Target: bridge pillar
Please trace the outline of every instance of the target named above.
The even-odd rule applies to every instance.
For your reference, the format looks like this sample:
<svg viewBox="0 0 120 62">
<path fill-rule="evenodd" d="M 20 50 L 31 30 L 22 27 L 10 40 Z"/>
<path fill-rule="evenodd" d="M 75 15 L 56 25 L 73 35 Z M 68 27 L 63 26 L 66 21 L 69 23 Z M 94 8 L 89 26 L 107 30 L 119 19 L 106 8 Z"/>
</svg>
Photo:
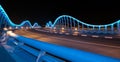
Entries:
<svg viewBox="0 0 120 62">
<path fill-rule="evenodd" d="M 87 30 L 89 31 L 89 26 L 87 26 Z"/>
<path fill-rule="evenodd" d="M 105 33 L 107 33 L 107 26 L 105 26 Z"/>
<path fill-rule="evenodd" d="M 73 19 L 73 26 L 75 29 L 75 21 Z"/>
<path fill-rule="evenodd" d="M 114 25 L 112 23 L 111 28 L 111 33 L 113 33 L 114 29 Z"/>
<path fill-rule="evenodd" d="M 78 31 L 80 31 L 80 26 L 78 21 Z"/>
<path fill-rule="evenodd" d="M 96 28 L 93 26 L 92 30 L 94 30 Z"/>
<path fill-rule="evenodd" d="M 73 31 L 72 28 L 73 24 L 72 26 L 72 19 L 70 17 L 70 33 L 71 35 Z"/>
<path fill-rule="evenodd" d="M 65 25 L 64 23 L 65 27 L 65 31 L 67 29 L 66 25 L 67 26 L 66 20 L 64 18 L 65 22 Z"/>
<path fill-rule="evenodd" d="M 117 24 L 117 29 L 119 35 L 120 33 L 120 21 L 118 21 Z"/>
<path fill-rule="evenodd" d="M 84 25 L 82 23 L 82 32 L 84 29 Z"/>
<path fill-rule="evenodd" d="M 96 27 L 98 28 L 97 32 L 98 31 L 97 33 L 100 33 L 101 27 L 101 26 Z"/>
<path fill-rule="evenodd" d="M 67 17 L 67 28 L 69 31 L 69 21 Z"/>
<path fill-rule="evenodd" d="M 101 26 L 100 25 L 98 30 L 100 31 L 101 30 Z"/>
<path fill-rule="evenodd" d="M 92 31 L 95 32 L 95 26 L 93 26 Z"/>
</svg>

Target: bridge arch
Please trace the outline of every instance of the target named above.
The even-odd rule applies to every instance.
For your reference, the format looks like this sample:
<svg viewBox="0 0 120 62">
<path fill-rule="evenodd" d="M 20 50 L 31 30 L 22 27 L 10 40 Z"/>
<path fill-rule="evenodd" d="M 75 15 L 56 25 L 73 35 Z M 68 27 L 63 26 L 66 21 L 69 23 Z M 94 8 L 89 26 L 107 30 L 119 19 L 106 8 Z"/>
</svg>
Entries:
<svg viewBox="0 0 120 62">
<path fill-rule="evenodd" d="M 38 23 L 34 23 L 32 27 L 33 28 L 41 28 L 41 27 Z"/>
<path fill-rule="evenodd" d="M 16 24 L 12 22 L 5 11 L 0 4 L 0 28 L 9 27 L 15 28 L 16 27 L 28 27 L 32 28 L 32 25 L 29 20 L 26 20 L 24 21 L 20 24 Z"/>
<path fill-rule="evenodd" d="M 87 32 L 91 32 L 91 33 L 93 32 L 102 33 L 100 32 L 105 33 L 109 33 L 107 32 L 111 33 L 115 33 L 118 32 L 116 33 L 120 32 L 120 20 L 117 21 L 109 24 L 101 25 L 95 25 L 86 23 L 79 20 L 71 16 L 67 15 L 62 15 L 57 18 L 55 20 L 53 24 L 47 23 L 48 26 L 52 28 L 57 28 L 55 29 L 64 30 L 62 29 L 69 31 L 74 31 L 78 30 L 76 31 Z"/>
</svg>

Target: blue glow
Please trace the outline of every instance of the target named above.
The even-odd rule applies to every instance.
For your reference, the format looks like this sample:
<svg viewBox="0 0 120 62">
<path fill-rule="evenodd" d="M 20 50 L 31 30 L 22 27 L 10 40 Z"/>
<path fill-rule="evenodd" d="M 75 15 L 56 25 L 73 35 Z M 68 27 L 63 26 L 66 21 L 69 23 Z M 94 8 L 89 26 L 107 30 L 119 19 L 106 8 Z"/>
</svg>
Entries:
<svg viewBox="0 0 120 62">
<path fill-rule="evenodd" d="M 17 27 L 15 26 L 20 27 L 24 27 L 24 25 L 25 25 L 32 28 L 35 26 L 33 24 L 33 27 L 29 20 L 24 21 L 20 24 L 14 24 L 10 19 L 3 8 L 2 7 L 0 4 L 0 16 L 1 20 L 0 18 L 0 24 L 3 22 L 7 22 L 5 23 L 12 27 Z"/>
<path fill-rule="evenodd" d="M 97 54 L 84 51 L 70 48 L 58 45 L 54 44 L 52 44 L 45 42 L 40 41 L 28 38 L 21 36 L 17 36 L 19 37 L 14 37 L 18 40 L 21 40 L 19 41 L 29 45 L 33 47 L 44 51 L 54 55 L 68 60 L 72 62 L 104 62 L 102 61 L 107 62 L 119 62 L 120 60 L 120 59 L 110 57 L 102 55 Z M 25 48 L 27 51 L 32 53 L 32 54 L 37 56 L 39 54 L 36 54 L 36 51 L 30 52 L 33 50 L 31 49 L 27 47 L 28 48 Z"/>
<path fill-rule="evenodd" d="M 25 20 L 27 21 L 23 21 L 20 25 L 15 25 L 18 26 L 24 26 L 26 24 L 30 27 L 32 27 L 31 23 L 29 22 L 31 21 Z"/>
<path fill-rule="evenodd" d="M 52 25 L 52 28 L 55 27 L 56 24 L 57 24 L 58 21 L 63 18 L 63 17 L 64 19 L 69 20 L 70 19 L 71 21 L 76 21 L 86 26 L 94 27 L 93 26 L 99 28 L 99 27 L 110 26 L 120 22 L 120 20 L 117 21 L 109 24 L 105 24 L 105 25 L 93 25 L 93 24 L 88 24 L 88 23 L 85 23 L 71 16 L 68 15 L 61 15 L 61 16 L 59 16 L 58 18 L 55 19 L 55 22 L 53 24 L 49 23 L 46 25 L 50 27 Z M 49 22 L 51 22 L 50 20 Z M 72 19 L 72 20 L 71 19 Z M 49 24 L 49 25 L 48 25 Z"/>
<path fill-rule="evenodd" d="M 34 28 L 41 28 L 41 26 L 37 23 L 33 23 L 35 24 L 31 27 Z"/>
<path fill-rule="evenodd" d="M 49 28 L 53 26 L 51 25 L 53 25 L 51 21 L 50 20 L 47 24 L 46 22 L 46 27 L 50 27 Z"/>
</svg>

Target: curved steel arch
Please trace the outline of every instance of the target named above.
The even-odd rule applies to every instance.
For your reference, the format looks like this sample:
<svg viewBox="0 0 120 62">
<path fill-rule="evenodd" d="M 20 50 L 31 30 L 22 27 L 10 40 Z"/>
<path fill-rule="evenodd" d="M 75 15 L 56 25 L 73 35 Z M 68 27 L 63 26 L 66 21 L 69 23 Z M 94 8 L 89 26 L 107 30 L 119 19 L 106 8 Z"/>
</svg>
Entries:
<svg viewBox="0 0 120 62">
<path fill-rule="evenodd" d="M 40 28 L 42 27 L 38 24 L 38 23 L 34 23 L 32 27 L 33 28 L 37 28 L 35 27 Z"/>
<path fill-rule="evenodd" d="M 31 23 L 29 23 L 31 22 L 27 20 L 22 22 L 21 24 L 16 24 L 12 22 L 5 11 L 0 4 L 0 25 L 4 22 L 5 22 L 5 24 L 10 26 L 13 27 L 17 27 L 15 26 L 21 27 L 25 25 L 26 24 L 30 27 L 32 28 L 33 27 Z M 0 26 L 0 27 L 1 27 L 2 26 Z"/>
<path fill-rule="evenodd" d="M 52 25 L 53 25 L 51 21 L 48 21 L 48 23 L 46 23 L 46 27 L 52 27 Z"/>
<path fill-rule="evenodd" d="M 1 18 L 0 16 L 1 20 L 0 21 L 7 21 L 10 26 L 14 26 L 17 25 L 13 23 L 9 18 L 5 11 L 0 4 L 0 14 Z"/>
<path fill-rule="evenodd" d="M 30 21 L 26 20 L 27 21 L 24 21 L 19 25 L 16 26 L 24 26 L 26 24 L 30 27 L 32 27 L 32 23 L 31 25 Z"/>
<path fill-rule="evenodd" d="M 55 19 L 55 21 L 52 25 L 53 28 L 57 22 L 58 20 L 59 22 L 59 19 L 66 17 L 66 18 L 70 18 L 78 22 L 87 26 L 89 26 L 94 27 L 92 26 L 97 27 L 99 27 L 110 26 L 120 22 L 120 20 L 117 21 L 109 24 L 103 25 L 95 25 L 86 23 L 79 20 L 71 16 L 67 15 L 63 15 L 59 16 L 59 17 Z"/>
</svg>

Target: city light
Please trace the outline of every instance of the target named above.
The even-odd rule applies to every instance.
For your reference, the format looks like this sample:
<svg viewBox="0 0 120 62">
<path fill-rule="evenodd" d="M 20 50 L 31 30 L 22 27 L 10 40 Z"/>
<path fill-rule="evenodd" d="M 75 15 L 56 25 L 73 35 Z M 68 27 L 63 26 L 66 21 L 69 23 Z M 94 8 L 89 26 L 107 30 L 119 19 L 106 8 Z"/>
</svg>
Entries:
<svg viewBox="0 0 120 62">
<path fill-rule="evenodd" d="M 9 29 L 12 29 L 12 27 L 9 27 Z"/>
<path fill-rule="evenodd" d="M 20 28 L 23 29 L 23 27 Z"/>
<path fill-rule="evenodd" d="M 79 29 L 75 28 L 75 32 L 76 31 Z"/>
<path fill-rule="evenodd" d="M 18 29 L 18 27 L 15 28 Z"/>
<path fill-rule="evenodd" d="M 28 55 L 30 60 L 30 58 L 32 58 L 38 61 L 40 61 L 44 60 L 50 62 L 61 62 L 65 61 L 68 62 L 102 62 L 100 61 L 109 62 L 116 62 L 120 61 L 120 59 L 102 55 L 101 54 L 97 54 L 97 52 L 101 52 L 101 50 L 104 54 L 104 52 L 109 51 L 109 54 L 114 55 L 113 52 L 115 51 L 111 50 L 111 49 L 117 46 L 112 46 L 112 44 L 109 45 L 109 48 L 107 44 L 103 44 L 104 41 L 101 37 L 100 40 L 101 42 L 101 38 L 102 39 L 102 43 L 97 43 L 99 40 L 99 38 L 97 42 L 97 38 L 96 40 L 91 40 L 91 37 L 98 38 L 101 36 L 95 35 L 89 35 L 88 33 L 95 31 L 95 29 L 97 29 L 96 31 L 100 33 L 104 28 L 105 32 L 106 30 L 110 31 L 110 30 L 113 31 L 117 26 L 117 30 L 119 28 L 120 20 L 117 21 L 113 23 L 104 25 L 96 25 L 85 23 L 73 17 L 68 15 L 64 15 L 60 16 L 59 17 L 55 19 L 54 23 L 53 24 L 50 20 L 47 24 L 46 22 L 46 27 L 51 29 L 49 31 L 46 29 L 47 30 L 41 29 L 34 29 L 36 30 L 30 29 L 33 28 L 40 28 L 42 27 L 37 24 L 39 23 L 34 23 L 34 25 L 31 24 L 29 20 L 26 20 L 24 21 L 20 24 L 15 24 L 10 20 L 8 16 L 0 4 L 0 15 L 1 19 L 0 21 L 5 21 L 5 27 L 1 29 L 1 30 L 3 34 L 1 35 L 4 35 L 4 39 L 3 40 L 6 38 L 8 38 L 7 42 L 5 45 L 9 44 L 8 43 L 12 44 L 9 49 L 10 51 L 9 52 L 11 54 L 15 53 L 16 54 L 21 55 L 21 57 L 27 57 L 23 55 Z M 104 38 L 106 38 L 105 41 L 106 43 L 106 39 L 110 39 L 110 40 L 114 39 L 114 37 L 105 35 Z M 60 36 L 59 34 L 52 36 L 52 34 L 53 32 L 58 33 L 59 33 L 64 36 Z M 17 29 L 19 28 L 26 29 L 24 30 L 13 30 L 13 28 Z M 77 38 L 74 38 L 71 35 L 77 36 L 81 36 Z M 52 33 L 42 33 L 46 31 L 50 32 Z M 40 31 L 42 31 L 41 32 L 37 33 L 35 30 Z M 87 47 L 88 49 L 88 50 L 92 52 L 88 52 L 87 53 Z M 13 45 L 12 42 L 17 45 L 12 46 Z M 107 48 L 102 51 L 102 49 L 104 48 L 102 47 Z M 69 35 L 68 37 L 64 35 L 64 34 Z M 95 50 L 95 46 L 97 48 L 98 50 Z M 116 24 L 116 26 L 114 29 L 114 25 Z M 15 47 L 13 48 L 10 50 L 10 49 L 11 47 Z M 79 50 L 79 48 L 82 49 L 84 50 Z M 29 62 L 34 62 L 32 61 L 26 61 Z M 85 33 L 84 35 L 84 32 L 87 32 L 87 34 Z M 18 54 L 19 52 L 20 49 L 20 54 Z M 79 26 L 79 24 L 81 25 L 83 26 Z M 94 51 L 93 53 L 92 51 L 93 49 Z M 64 60 L 62 61 L 58 61 L 60 60 Z M 51 44 L 53 43 L 52 42 L 54 43 L 56 44 Z M 15 50 L 13 51 L 11 51 L 11 50 Z M 82 32 L 83 29 L 83 34 Z M 50 42 L 51 42 L 51 43 L 47 43 Z M 85 50 L 86 50 L 86 51 L 82 51 Z M 58 30 L 59 28 L 59 32 Z M 109 32 L 111 33 L 113 32 Z M 65 36 L 65 38 L 63 37 Z M 73 39 L 71 39 L 72 37 Z M 110 43 L 109 41 L 108 43 Z M 112 48 L 110 48 L 111 46 Z M 118 46 L 117 48 L 119 48 Z M 44 55 L 43 53 L 44 51 Z M 95 51 L 96 53 L 94 53 Z M 116 53 L 115 55 L 117 55 Z M 1 24 L 2 26 L 2 23 Z M 30 30 L 27 30 L 28 29 Z M 49 34 L 51 35 L 48 35 Z M 48 42 L 45 42 L 46 41 Z M 91 42 L 88 42 L 89 41 Z M 67 43 L 68 42 L 70 43 Z M 108 47 L 108 50 L 107 49 Z M 108 55 L 108 52 L 107 53 Z M 44 58 L 41 58 L 42 57 Z M 46 60 L 47 59 L 49 60 Z"/>
<path fill-rule="evenodd" d="M 6 31 L 7 30 L 8 30 L 6 27 L 2 29 Z"/>
<path fill-rule="evenodd" d="M 17 35 L 11 31 L 7 31 L 7 34 L 10 36 L 17 37 Z"/>
<path fill-rule="evenodd" d="M 62 30 L 66 29 L 62 27 Z"/>
</svg>

